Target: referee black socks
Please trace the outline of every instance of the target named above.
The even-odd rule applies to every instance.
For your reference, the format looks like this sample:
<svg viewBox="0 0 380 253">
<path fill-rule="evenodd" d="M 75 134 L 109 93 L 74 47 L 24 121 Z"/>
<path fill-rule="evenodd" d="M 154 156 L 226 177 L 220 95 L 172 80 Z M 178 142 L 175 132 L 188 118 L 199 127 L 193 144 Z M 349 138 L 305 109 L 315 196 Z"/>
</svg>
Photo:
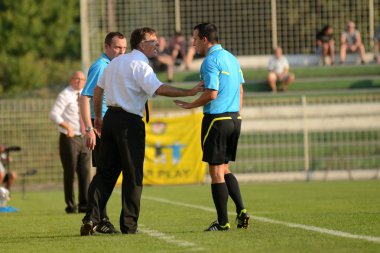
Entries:
<svg viewBox="0 0 380 253">
<path fill-rule="evenodd" d="M 228 221 L 227 207 L 228 197 L 228 189 L 226 185 L 226 183 L 218 183 L 214 184 L 211 184 L 212 195 L 217 212 L 218 220 L 218 221 L 220 225 L 224 225 L 229 222 Z"/>
<path fill-rule="evenodd" d="M 236 206 L 236 211 L 238 215 L 242 209 L 243 211 L 244 207 L 241 195 L 239 184 L 235 176 L 231 173 L 224 175 L 225 182 L 228 189 L 228 192 L 230 196 L 234 202 Z"/>
</svg>

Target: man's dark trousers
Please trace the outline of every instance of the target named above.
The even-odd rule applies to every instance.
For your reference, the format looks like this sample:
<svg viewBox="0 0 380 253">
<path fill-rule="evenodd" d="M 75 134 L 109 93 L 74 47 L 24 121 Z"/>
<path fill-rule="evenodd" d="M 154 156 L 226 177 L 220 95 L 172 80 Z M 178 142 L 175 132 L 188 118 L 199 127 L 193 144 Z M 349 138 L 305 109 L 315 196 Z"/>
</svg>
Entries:
<svg viewBox="0 0 380 253">
<path fill-rule="evenodd" d="M 90 208 L 95 206 L 94 203 L 98 203 L 100 210 L 104 209 L 113 190 L 121 171 L 123 173 L 122 192 L 122 210 L 120 216 L 120 229 L 122 233 L 136 233 L 140 209 L 140 202 L 142 190 L 143 172 L 143 166 L 145 151 L 145 125 L 140 116 L 126 112 L 119 108 L 110 107 L 105 114 L 103 124 L 101 138 L 100 158 L 98 162 L 97 172 L 91 184 L 89 192 L 89 207 L 87 215 L 89 219 L 96 214 L 96 208 Z"/>
<path fill-rule="evenodd" d="M 86 209 L 87 203 L 87 193 L 90 182 L 91 176 L 91 152 L 87 148 L 85 142 L 85 138 L 82 136 L 67 137 L 65 134 L 61 133 L 59 140 L 59 148 L 61 161 L 64 171 L 64 187 L 65 201 L 67 206 L 66 209 L 67 212 L 75 212 L 77 208 L 75 199 L 74 190 L 74 178 L 76 172 L 78 179 L 78 185 L 79 197 L 78 210 L 83 213 Z"/>
</svg>

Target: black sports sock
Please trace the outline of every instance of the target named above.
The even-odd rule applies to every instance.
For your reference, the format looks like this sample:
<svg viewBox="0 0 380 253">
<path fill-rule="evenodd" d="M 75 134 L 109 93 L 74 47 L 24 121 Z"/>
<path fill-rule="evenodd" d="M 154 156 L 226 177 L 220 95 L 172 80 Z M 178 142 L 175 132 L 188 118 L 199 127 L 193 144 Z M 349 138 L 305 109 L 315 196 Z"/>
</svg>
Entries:
<svg viewBox="0 0 380 253">
<path fill-rule="evenodd" d="M 227 186 L 228 190 L 228 192 L 230 196 L 234 202 L 236 207 L 236 211 L 238 215 L 239 214 L 241 210 L 245 209 L 244 206 L 241 195 L 239 184 L 236 178 L 232 173 L 227 173 L 229 174 L 225 174 L 224 179 L 225 177 L 225 182 Z"/>
<path fill-rule="evenodd" d="M 217 211 L 218 221 L 220 225 L 224 225 L 229 222 L 228 221 L 227 207 L 228 197 L 228 189 L 225 183 L 218 183 L 214 184 L 211 184 L 212 194 L 215 206 Z"/>
</svg>

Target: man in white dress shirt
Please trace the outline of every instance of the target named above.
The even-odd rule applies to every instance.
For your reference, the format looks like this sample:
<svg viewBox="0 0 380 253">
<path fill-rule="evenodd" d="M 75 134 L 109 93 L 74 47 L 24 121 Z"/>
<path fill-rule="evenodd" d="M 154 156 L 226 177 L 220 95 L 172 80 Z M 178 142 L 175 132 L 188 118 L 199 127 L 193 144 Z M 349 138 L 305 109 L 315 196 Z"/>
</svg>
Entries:
<svg viewBox="0 0 380 253">
<path fill-rule="evenodd" d="M 101 144 L 98 170 L 92 181 L 92 186 L 89 192 L 89 207 L 92 202 L 99 203 L 100 211 L 105 206 L 113 190 L 117 178 L 122 170 L 123 175 L 122 188 L 122 208 L 120 216 L 120 229 L 123 234 L 133 234 L 137 232 L 137 224 L 139 216 L 143 176 L 143 165 L 145 153 L 145 124 L 142 119 L 148 97 L 159 95 L 173 97 L 193 96 L 202 90 L 202 82 L 198 83 L 193 89 L 183 89 L 164 84 L 159 80 L 149 64 L 148 58 L 156 57 L 159 52 L 159 44 L 156 31 L 151 28 L 145 27 L 134 30 L 130 38 L 131 52 L 113 59 L 105 70 L 98 84 L 99 89 L 95 89 L 94 95 L 95 126 L 101 134 Z M 94 212 L 87 210 L 86 216 L 82 220 L 83 224 L 80 230 L 82 236 L 94 234 Z M 101 107 L 103 92 L 105 92 L 108 109 L 103 120 L 101 112 Z M 149 113 L 147 112 L 147 123 Z"/>
<path fill-rule="evenodd" d="M 279 47 L 274 50 L 274 55 L 270 60 L 268 65 L 268 69 L 269 71 L 267 80 L 270 87 L 273 93 L 277 92 L 277 88 L 276 83 L 278 81 L 283 84 L 282 85 L 282 91 L 286 91 L 288 85 L 292 83 L 295 79 L 295 75 L 294 74 L 289 72 L 289 64 L 287 59 L 283 56 L 282 49 Z"/>
<path fill-rule="evenodd" d="M 84 135 L 84 125 L 81 120 L 78 100 L 85 83 L 85 75 L 80 71 L 76 71 L 71 78 L 70 85 L 63 90 L 58 96 L 52 109 L 50 115 L 51 120 L 58 125 L 58 129 L 60 133 L 59 142 L 59 149 L 61 161 L 64 172 L 64 190 L 66 206 L 65 212 L 70 213 L 85 212 L 87 205 L 87 193 L 90 181 L 90 166 L 91 152 L 86 146 Z M 77 207 L 74 192 L 74 181 L 75 171 L 78 177 L 79 198 L 79 202 Z"/>
</svg>

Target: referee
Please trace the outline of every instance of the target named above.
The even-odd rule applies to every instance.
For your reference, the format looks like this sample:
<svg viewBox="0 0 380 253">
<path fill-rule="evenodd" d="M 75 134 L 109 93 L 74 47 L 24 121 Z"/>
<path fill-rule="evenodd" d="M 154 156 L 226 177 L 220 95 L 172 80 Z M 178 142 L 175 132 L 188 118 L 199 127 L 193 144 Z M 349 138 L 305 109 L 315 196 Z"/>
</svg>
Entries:
<svg viewBox="0 0 380 253">
<path fill-rule="evenodd" d="M 89 193 L 89 202 L 99 202 L 99 209 L 103 210 L 114 188 L 114 183 L 121 172 L 123 173 L 122 190 L 122 208 L 120 216 L 120 231 L 125 234 L 133 234 L 137 232 L 143 176 L 143 165 L 145 153 L 145 125 L 142 119 L 144 110 L 148 97 L 159 95 L 173 97 L 193 96 L 203 89 L 201 81 L 192 89 L 182 89 L 173 87 L 160 82 L 149 64 L 149 58 L 157 57 L 159 45 L 156 31 L 151 28 L 145 27 L 133 31 L 130 38 L 131 52 L 113 59 L 104 72 L 98 84 L 99 89 L 95 89 L 94 98 L 95 126 L 101 133 L 101 144 L 98 170 L 92 181 L 93 191 Z M 92 235 L 94 228 L 94 218 L 89 211 L 82 221 L 81 235 Z M 102 95 L 105 91 L 108 109 L 103 120 L 101 114 Z M 147 111 L 147 122 L 149 113 Z"/>
<path fill-rule="evenodd" d="M 204 83 L 204 92 L 199 98 L 190 103 L 177 100 L 175 101 L 177 105 L 185 109 L 189 109 L 201 106 L 204 106 L 204 116 L 202 121 L 201 140 L 203 151 L 203 160 L 209 164 L 209 171 L 211 178 L 211 187 L 213 200 L 217 211 L 217 220 L 210 225 L 205 231 L 225 231 L 230 229 L 230 225 L 228 221 L 227 208 L 228 195 L 230 196 L 236 205 L 237 219 L 237 228 L 248 228 L 249 216 L 247 211 L 244 207 L 238 182 L 236 178 L 229 169 L 228 161 L 235 161 L 238 140 L 240 135 L 241 123 L 240 113 L 242 108 L 243 94 L 243 89 L 242 84 L 244 80 L 240 65 L 236 58 L 222 47 L 218 42 L 218 32 L 215 25 L 208 23 L 203 23 L 194 27 L 193 35 L 195 50 L 205 58 L 201 66 L 201 78 Z"/>
</svg>

